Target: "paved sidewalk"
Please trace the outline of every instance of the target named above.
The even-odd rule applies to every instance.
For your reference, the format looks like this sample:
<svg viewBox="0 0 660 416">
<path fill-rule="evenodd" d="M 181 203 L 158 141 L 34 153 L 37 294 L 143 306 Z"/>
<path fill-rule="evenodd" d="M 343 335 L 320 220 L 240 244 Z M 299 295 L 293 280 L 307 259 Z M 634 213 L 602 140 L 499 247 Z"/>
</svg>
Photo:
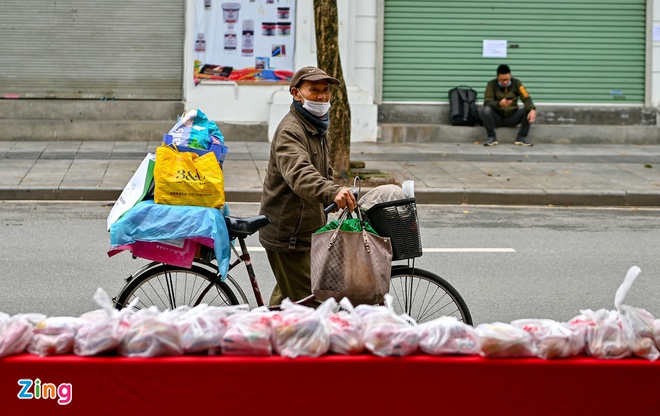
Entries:
<svg viewBox="0 0 660 416">
<path fill-rule="evenodd" d="M 397 181 L 414 180 L 418 203 L 462 204 L 625 206 L 660 206 L 660 145 L 580 145 L 538 144 L 532 147 L 523 147 L 506 144 L 490 147 L 467 143 L 353 143 L 351 147 L 351 161 L 365 161 L 366 168 L 390 172 Z M 147 152 L 154 151 L 160 142 L 106 141 L 0 141 L 0 200 L 88 200 L 111 201 L 117 198 Z M 269 144 L 265 142 L 226 142 L 229 150 L 224 166 L 227 201 L 259 202 L 263 176 L 268 156 Z"/>
</svg>

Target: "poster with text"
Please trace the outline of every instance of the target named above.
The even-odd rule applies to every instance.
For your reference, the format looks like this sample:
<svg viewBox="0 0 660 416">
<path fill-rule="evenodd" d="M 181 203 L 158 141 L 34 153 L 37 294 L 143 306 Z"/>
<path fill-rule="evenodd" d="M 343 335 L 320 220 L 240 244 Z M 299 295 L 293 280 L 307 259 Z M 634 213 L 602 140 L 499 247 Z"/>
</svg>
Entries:
<svg viewBox="0 0 660 416">
<path fill-rule="evenodd" d="M 295 0 L 245 0 L 230 2 L 215 0 L 196 0 L 196 20 L 194 41 L 195 85 L 205 79 L 262 82 L 289 81 L 293 73 L 293 58 L 295 22 Z"/>
</svg>

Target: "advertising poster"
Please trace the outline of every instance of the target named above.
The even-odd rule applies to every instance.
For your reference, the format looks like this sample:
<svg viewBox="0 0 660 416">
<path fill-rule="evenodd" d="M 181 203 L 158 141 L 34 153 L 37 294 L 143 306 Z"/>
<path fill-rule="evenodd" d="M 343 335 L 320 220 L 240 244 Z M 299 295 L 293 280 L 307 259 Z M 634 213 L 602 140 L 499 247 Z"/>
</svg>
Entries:
<svg viewBox="0 0 660 416">
<path fill-rule="evenodd" d="M 244 0 L 231 2 L 216 0 L 196 0 L 196 20 L 194 44 L 195 85 L 204 80 L 229 80 L 247 82 L 288 82 L 293 74 L 293 60 L 295 20 L 295 0 Z"/>
</svg>

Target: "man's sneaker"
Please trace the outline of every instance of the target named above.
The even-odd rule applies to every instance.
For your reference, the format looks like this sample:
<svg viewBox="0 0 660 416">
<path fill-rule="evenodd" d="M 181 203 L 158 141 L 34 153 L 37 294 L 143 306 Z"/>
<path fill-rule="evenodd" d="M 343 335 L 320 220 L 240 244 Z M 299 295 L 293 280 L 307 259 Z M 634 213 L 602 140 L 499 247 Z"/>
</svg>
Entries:
<svg viewBox="0 0 660 416">
<path fill-rule="evenodd" d="M 498 144 L 498 142 L 496 138 L 494 137 L 488 137 L 484 143 L 483 142 L 484 146 L 494 146 Z"/>
<path fill-rule="evenodd" d="M 514 143 L 515 145 L 526 146 L 533 146 L 533 143 L 525 137 L 518 137 L 515 141 Z"/>
</svg>

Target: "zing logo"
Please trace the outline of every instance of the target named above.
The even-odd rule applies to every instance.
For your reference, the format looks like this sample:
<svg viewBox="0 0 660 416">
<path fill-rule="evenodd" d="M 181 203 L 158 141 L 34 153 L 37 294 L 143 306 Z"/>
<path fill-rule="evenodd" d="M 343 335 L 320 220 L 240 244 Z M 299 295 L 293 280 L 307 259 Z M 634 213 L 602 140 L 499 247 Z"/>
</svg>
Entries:
<svg viewBox="0 0 660 416">
<path fill-rule="evenodd" d="M 37 378 L 34 381 L 29 379 L 18 379 L 18 385 L 22 387 L 17 395 L 18 399 L 57 399 L 57 403 L 60 405 L 68 405 L 72 400 L 72 384 L 68 383 L 62 383 L 57 386 L 51 383 L 41 383 L 41 380 Z"/>
</svg>

